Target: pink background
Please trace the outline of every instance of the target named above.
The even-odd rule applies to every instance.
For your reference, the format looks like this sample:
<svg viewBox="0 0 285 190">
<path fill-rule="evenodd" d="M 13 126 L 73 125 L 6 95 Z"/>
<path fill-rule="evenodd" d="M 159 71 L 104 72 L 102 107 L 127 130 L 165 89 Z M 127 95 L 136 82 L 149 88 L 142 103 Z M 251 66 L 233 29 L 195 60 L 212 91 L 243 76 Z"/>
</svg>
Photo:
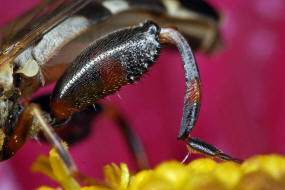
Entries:
<svg viewBox="0 0 285 190">
<path fill-rule="evenodd" d="M 285 111 L 284 64 L 285 56 L 284 52 L 285 36 L 285 1 L 281 0 L 242 0 L 238 1 L 210 0 L 211 3 L 223 13 L 222 32 L 226 45 L 221 51 L 210 57 L 200 53 L 196 54 L 201 76 L 203 96 L 200 115 L 192 136 L 201 138 L 219 147 L 226 152 L 237 157 L 246 158 L 252 155 L 274 153 L 285 154 L 284 139 Z M 183 71 L 177 51 L 165 50 L 159 60 L 146 77 L 136 85 L 125 87 L 119 92 L 121 99 L 116 94 L 105 100 L 118 106 L 142 139 L 153 166 L 164 160 L 175 159 L 182 160 L 187 151 L 183 143 L 175 141 L 179 129 L 183 103 L 184 83 Z M 96 123 L 92 134 L 83 142 L 69 149 L 81 172 L 93 177 L 101 177 L 101 170 L 104 165 L 113 162 L 126 162 L 134 169 L 134 162 L 120 133 L 112 123 L 104 118 L 100 118 Z M 42 184 L 50 184 L 50 180 L 40 174 L 34 174 L 29 171 L 30 166 L 39 154 L 48 153 L 49 146 L 30 141 L 10 160 L 0 164 L 0 189 L 32 189 Z M 0 26 L 6 22 L 27 9 L 37 1 L 33 0 L 20 1 L 14 0 L 0 0 Z M 192 154 L 192 158 L 198 157 Z"/>
</svg>

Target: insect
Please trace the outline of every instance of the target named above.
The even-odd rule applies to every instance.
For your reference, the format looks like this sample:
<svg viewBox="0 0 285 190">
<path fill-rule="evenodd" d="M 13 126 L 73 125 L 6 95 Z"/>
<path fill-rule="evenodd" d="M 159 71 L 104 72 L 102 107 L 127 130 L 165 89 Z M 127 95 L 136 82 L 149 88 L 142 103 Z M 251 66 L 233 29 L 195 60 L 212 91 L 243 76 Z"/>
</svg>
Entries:
<svg viewBox="0 0 285 190">
<path fill-rule="evenodd" d="M 185 73 L 186 86 L 182 121 L 178 139 L 185 141 L 187 148 L 192 152 L 204 154 L 210 157 L 241 162 L 241 160 L 232 157 L 224 153 L 215 147 L 199 139 L 191 137 L 189 135 L 197 120 L 200 107 L 201 95 L 200 77 L 193 53 L 187 41 L 188 40 L 194 49 L 202 49 L 210 51 L 213 47 L 217 39 L 218 15 L 205 1 L 180 1 L 166 0 L 162 1 L 120 0 L 107 0 L 103 1 L 87 0 L 75 0 L 71 1 L 45 1 L 36 8 L 31 11 L 33 16 L 28 13 L 15 22 L 22 22 L 28 20 L 26 25 L 22 28 L 16 28 L 7 36 L 3 35 L 10 30 L 4 27 L 1 31 L 3 38 L 1 45 L 0 60 L 0 161 L 6 160 L 13 156 L 24 144 L 28 138 L 34 138 L 41 130 L 50 144 L 55 147 L 65 164 L 72 174 L 79 175 L 71 158 L 68 153 L 63 147 L 60 139 L 53 130 L 71 121 L 76 113 L 84 111 L 86 107 L 93 105 L 99 100 L 119 90 L 122 86 L 136 82 L 155 64 L 155 60 L 159 57 L 161 48 L 165 45 L 175 45 L 180 53 Z M 40 102 L 36 103 L 28 102 L 20 103 L 23 99 L 32 95 L 38 88 L 52 82 L 57 82 L 50 99 L 50 111 L 44 110 Z M 50 64 L 56 62 L 57 52 L 71 45 L 74 40 L 88 36 L 87 46 L 84 50 L 80 49 L 75 56 L 70 56 L 72 60 L 66 60 L 60 64 Z M 112 19 L 123 29 L 117 29 L 101 37 L 91 37 L 98 25 Z M 151 21 L 140 21 L 127 19 L 129 23 L 117 23 L 117 19 L 121 13 L 128 15 L 141 13 L 151 17 Z M 49 4 L 50 10 L 45 14 L 41 14 L 45 4 Z M 126 27 L 132 22 L 136 23 L 135 27 Z M 130 145 L 137 139 L 131 138 Z M 133 147 L 135 153 L 138 147 Z M 111 118 L 117 118 L 111 114 Z M 125 125 L 119 122 L 119 125 Z"/>
</svg>

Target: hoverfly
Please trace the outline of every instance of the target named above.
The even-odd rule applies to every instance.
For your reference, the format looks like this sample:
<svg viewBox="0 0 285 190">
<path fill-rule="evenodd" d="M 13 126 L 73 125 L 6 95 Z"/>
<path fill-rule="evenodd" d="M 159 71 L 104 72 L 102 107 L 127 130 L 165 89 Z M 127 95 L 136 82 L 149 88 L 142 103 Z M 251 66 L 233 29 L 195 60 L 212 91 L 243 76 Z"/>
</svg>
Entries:
<svg viewBox="0 0 285 190">
<path fill-rule="evenodd" d="M 186 87 L 182 121 L 178 139 L 184 140 L 189 151 L 200 153 L 215 158 L 240 162 L 242 161 L 224 153 L 215 147 L 199 139 L 194 138 L 189 135 L 197 120 L 200 107 L 201 94 L 200 77 L 193 53 L 188 43 L 189 42 L 194 50 L 212 51 L 219 42 L 219 34 L 218 29 L 219 17 L 216 11 L 204 1 L 194 0 L 189 1 L 179 0 L 175 1 L 169 0 L 144 1 L 140 0 L 66 0 L 58 1 L 46 0 L 28 13 L 13 22 L 21 23 L 24 27 L 14 27 L 11 34 L 6 35 L 14 23 L 1 29 L 0 76 L 0 161 L 6 160 L 13 156 L 24 144 L 28 138 L 34 138 L 39 132 L 43 132 L 48 142 L 55 147 L 69 170 L 74 176 L 78 173 L 69 154 L 63 147 L 60 139 L 54 131 L 54 127 L 59 127 L 71 121 L 76 113 L 82 112 L 87 107 L 95 104 L 98 100 L 116 92 L 124 85 L 133 83 L 141 78 L 155 62 L 159 56 L 161 48 L 165 45 L 175 45 L 180 52 L 185 73 Z M 57 82 L 50 99 L 46 99 L 50 104 L 49 111 L 44 110 L 40 102 L 21 102 L 25 98 L 30 96 L 39 88 L 53 82 Z M 139 164 L 144 164 L 145 160 L 139 157 L 141 149 L 138 139 L 132 138 L 131 130 L 116 116 L 111 114 L 111 118 L 118 121 L 118 125 L 123 125 L 127 129 L 128 139 L 133 149 Z M 66 49 L 73 49 L 68 60 L 60 60 L 60 64 L 53 64 L 59 59 L 58 52 Z M 96 31 L 100 25 L 108 21 L 109 26 L 106 30 L 107 35 L 100 36 Z M 85 47 L 72 47 L 74 41 L 84 39 Z M 45 8 L 46 3 L 49 8 Z"/>
</svg>

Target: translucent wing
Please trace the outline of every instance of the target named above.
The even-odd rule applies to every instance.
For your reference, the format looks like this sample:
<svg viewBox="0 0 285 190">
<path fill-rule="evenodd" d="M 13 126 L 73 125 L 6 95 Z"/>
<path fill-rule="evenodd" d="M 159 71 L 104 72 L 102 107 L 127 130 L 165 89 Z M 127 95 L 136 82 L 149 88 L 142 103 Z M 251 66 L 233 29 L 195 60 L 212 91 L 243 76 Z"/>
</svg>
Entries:
<svg viewBox="0 0 285 190">
<path fill-rule="evenodd" d="M 92 1 L 90 0 L 75 0 L 71 1 L 67 0 L 64 0 L 60 5 L 53 9 L 52 9 L 39 19 L 32 19 L 32 22 L 27 22 L 29 23 L 22 28 L 15 31 L 13 35 L 13 39 L 7 41 L 5 42 L 10 42 L 5 44 L 0 52 L 0 66 L 7 63 L 11 63 L 14 58 L 18 55 L 24 50 L 39 39 L 53 28 L 78 11 L 87 5 Z M 40 8 L 43 10 L 43 3 L 39 8 L 35 8 L 33 12 L 39 14 Z M 25 18 L 29 18 L 29 13 L 27 13 Z M 15 21 L 18 22 L 20 21 Z"/>
<path fill-rule="evenodd" d="M 7 23 L 7 24 L 0 28 L 0 40 L 1 38 L 0 45 L 0 49 L 5 49 L 9 43 L 16 33 L 28 23 L 30 22 L 44 12 L 43 9 L 50 10 L 48 7 L 50 7 L 52 3 L 53 4 L 55 0 L 45 0 L 38 4 L 30 10 L 22 14 L 17 18 Z M 58 3 L 62 1 L 57 1 Z"/>
</svg>

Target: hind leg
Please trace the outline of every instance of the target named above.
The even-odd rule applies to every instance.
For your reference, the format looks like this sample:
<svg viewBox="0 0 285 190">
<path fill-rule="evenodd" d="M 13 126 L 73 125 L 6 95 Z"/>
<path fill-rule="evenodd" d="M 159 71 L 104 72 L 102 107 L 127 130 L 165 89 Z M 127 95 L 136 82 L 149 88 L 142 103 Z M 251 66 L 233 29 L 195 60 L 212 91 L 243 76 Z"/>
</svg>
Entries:
<svg viewBox="0 0 285 190">
<path fill-rule="evenodd" d="M 136 162 L 138 170 L 149 169 L 149 164 L 147 156 L 145 152 L 144 147 L 139 137 L 131 127 L 126 119 L 120 112 L 116 107 L 109 104 L 103 103 L 96 103 L 95 105 L 89 106 L 80 112 L 73 114 L 68 121 L 64 124 L 57 127 L 51 125 L 59 136 L 66 142 L 71 145 L 80 141 L 86 138 L 91 132 L 94 123 L 93 121 L 99 116 L 103 116 L 112 121 L 119 130 L 123 136 L 127 143 Z M 51 112 L 49 105 L 50 96 L 49 94 L 43 95 L 31 101 L 41 106 L 42 111 L 49 113 Z"/>
<path fill-rule="evenodd" d="M 65 148 L 62 143 L 64 143 L 62 141 L 55 132 L 53 128 L 49 125 L 43 113 L 38 105 L 32 103 L 30 104 L 26 104 L 25 106 L 25 110 L 28 110 L 23 112 L 25 115 L 26 120 L 22 122 L 26 122 L 21 126 L 29 126 L 32 122 L 37 124 L 35 125 L 38 126 L 39 130 L 43 132 L 46 139 L 51 146 L 56 150 L 64 164 L 69 173 L 74 177 L 78 178 L 80 180 L 84 183 L 90 185 L 92 185 L 109 186 L 103 182 L 92 179 L 88 177 L 87 177 L 78 171 L 69 153 Z M 30 128 L 21 128 L 27 132 L 24 133 L 29 133 L 29 129 L 32 129 Z"/>
<path fill-rule="evenodd" d="M 223 160 L 228 160 L 240 163 L 242 162 L 242 160 L 234 158 L 224 153 L 214 146 L 206 142 L 199 139 L 190 137 L 190 133 L 192 130 L 198 118 L 200 108 L 201 94 L 201 89 L 200 78 L 198 68 L 195 61 L 195 58 L 190 47 L 187 42 L 184 38 L 179 32 L 174 29 L 170 28 L 162 28 L 160 35 L 160 40 L 165 43 L 172 44 L 176 45 L 181 55 L 182 60 L 185 73 L 186 89 L 184 99 L 184 104 L 182 121 L 180 130 L 178 135 L 178 139 L 185 141 L 187 148 L 191 152 L 202 154 L 212 158 L 217 158 Z"/>
</svg>

